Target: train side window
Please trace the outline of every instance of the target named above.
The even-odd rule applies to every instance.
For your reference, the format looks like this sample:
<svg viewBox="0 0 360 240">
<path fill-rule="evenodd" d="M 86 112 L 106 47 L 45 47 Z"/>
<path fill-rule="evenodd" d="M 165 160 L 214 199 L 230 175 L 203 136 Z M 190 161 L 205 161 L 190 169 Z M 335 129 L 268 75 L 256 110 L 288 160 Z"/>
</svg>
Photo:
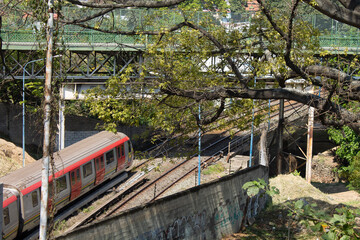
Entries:
<svg viewBox="0 0 360 240">
<path fill-rule="evenodd" d="M 104 159 L 102 155 L 100 158 L 101 169 L 104 168 Z"/>
<path fill-rule="evenodd" d="M 71 183 L 74 184 L 75 182 L 75 172 L 71 172 Z"/>
<path fill-rule="evenodd" d="M 47 184 L 49 184 L 48 187 L 48 192 L 49 200 L 53 195 L 53 181 L 52 181 Z"/>
<path fill-rule="evenodd" d="M 36 189 L 35 192 L 34 190 L 31 194 L 32 198 L 32 206 L 34 207 L 38 206 L 38 194 Z"/>
<path fill-rule="evenodd" d="M 7 206 L 4 210 L 3 208 L 4 223 L 6 225 L 8 225 L 10 222 L 9 208 Z"/>
<path fill-rule="evenodd" d="M 83 166 L 83 178 L 85 178 L 91 175 L 92 175 L 93 172 L 92 167 L 92 162 L 89 162 Z"/>
<path fill-rule="evenodd" d="M 67 188 L 66 176 L 63 176 L 57 179 L 56 180 L 56 193 L 59 193 L 63 191 Z"/>
<path fill-rule="evenodd" d="M 112 150 L 106 153 L 106 163 L 107 165 L 113 162 L 114 160 L 114 151 Z"/>
<path fill-rule="evenodd" d="M 98 159 L 96 158 L 94 159 L 95 171 L 98 171 L 99 167 L 100 169 L 100 164 Z"/>
<path fill-rule="evenodd" d="M 79 168 L 76 170 L 77 174 L 77 182 L 80 182 L 80 169 Z"/>
</svg>

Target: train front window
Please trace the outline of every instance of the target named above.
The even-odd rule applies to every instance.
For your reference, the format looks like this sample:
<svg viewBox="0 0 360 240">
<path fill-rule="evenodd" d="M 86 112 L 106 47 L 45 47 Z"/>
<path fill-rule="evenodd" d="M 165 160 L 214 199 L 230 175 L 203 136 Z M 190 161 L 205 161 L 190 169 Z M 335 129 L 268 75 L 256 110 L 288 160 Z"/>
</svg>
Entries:
<svg viewBox="0 0 360 240">
<path fill-rule="evenodd" d="M 4 210 L 3 208 L 4 223 L 6 225 L 8 225 L 10 222 L 9 208 L 7 206 Z"/>
<path fill-rule="evenodd" d="M 125 156 L 124 145 L 119 146 L 121 147 L 121 155 L 122 157 Z"/>
<path fill-rule="evenodd" d="M 32 203 L 33 207 L 39 206 L 38 205 L 38 195 L 37 191 L 33 191 L 31 194 L 32 198 Z"/>
<path fill-rule="evenodd" d="M 121 150 L 119 145 L 116 149 L 117 151 L 117 158 L 121 158 Z"/>
<path fill-rule="evenodd" d="M 108 165 L 114 161 L 114 153 L 112 149 L 111 151 L 107 152 L 106 155 L 106 164 Z"/>
</svg>

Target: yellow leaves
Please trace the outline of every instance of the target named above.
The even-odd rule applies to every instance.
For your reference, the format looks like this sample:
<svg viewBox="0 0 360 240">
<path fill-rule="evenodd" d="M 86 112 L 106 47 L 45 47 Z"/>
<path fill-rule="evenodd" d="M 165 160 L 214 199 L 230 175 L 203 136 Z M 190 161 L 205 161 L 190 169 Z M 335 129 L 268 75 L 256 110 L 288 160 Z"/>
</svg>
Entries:
<svg viewBox="0 0 360 240">
<path fill-rule="evenodd" d="M 327 50 L 324 50 L 320 52 L 320 57 L 324 57 L 330 54 L 331 53 Z"/>
<path fill-rule="evenodd" d="M 316 0 L 310 0 L 309 4 L 313 6 L 318 6 L 318 2 L 317 4 Z"/>
<path fill-rule="evenodd" d="M 101 24 L 100 22 L 96 22 L 94 26 L 95 29 L 99 29 Z"/>
</svg>

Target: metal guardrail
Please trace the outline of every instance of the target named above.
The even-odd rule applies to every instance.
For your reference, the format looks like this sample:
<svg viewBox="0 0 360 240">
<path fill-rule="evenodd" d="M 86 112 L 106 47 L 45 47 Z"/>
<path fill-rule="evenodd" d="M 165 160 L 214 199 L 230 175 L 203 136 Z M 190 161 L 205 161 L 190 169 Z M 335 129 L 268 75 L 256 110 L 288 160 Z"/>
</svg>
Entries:
<svg viewBox="0 0 360 240">
<path fill-rule="evenodd" d="M 249 25 L 251 21 L 251 13 L 247 12 L 237 13 L 230 13 L 226 15 L 222 15 L 212 12 L 206 12 L 184 13 L 179 11 L 173 10 L 117 9 L 110 13 L 90 21 L 89 24 L 95 27 L 101 21 L 101 28 L 114 29 L 120 29 L 123 31 L 159 29 L 173 26 L 183 20 L 182 14 L 186 15 L 188 20 L 198 23 L 202 21 L 211 21 L 229 28 L 234 28 Z M 304 20 L 308 21 L 321 32 L 319 39 L 321 48 L 345 48 L 360 49 L 360 30 L 338 22 L 323 15 L 314 14 L 310 15 L 299 16 Z M 34 29 L 38 29 L 42 25 L 34 19 L 31 19 L 31 13 L 25 17 L 23 12 L 18 11 L 13 13 L 11 17 L 3 18 L 3 26 L 1 32 L 1 37 L 4 43 L 24 43 L 45 42 L 45 38 L 40 38 Z M 63 42 L 66 44 L 92 44 L 110 43 L 135 45 L 140 43 L 140 37 L 105 33 L 87 29 L 72 25 L 66 25 L 60 33 L 58 42 Z M 78 17 L 84 17 L 88 16 L 96 11 L 84 11 L 75 7 L 63 7 L 62 14 L 68 19 L 74 19 Z M 151 36 L 145 36 L 147 42 L 151 43 Z M 157 27 L 150 24 L 151 20 L 155 20 Z"/>
<path fill-rule="evenodd" d="M 60 36 L 59 42 L 70 43 L 113 43 L 134 44 L 141 39 L 136 36 L 131 36 L 111 34 L 107 34 L 93 31 L 68 31 Z M 45 39 L 39 38 L 37 36 L 32 30 L 19 30 L 15 31 L 11 30 L 1 30 L 1 37 L 4 43 L 27 43 L 40 42 L 38 41 L 45 42 Z"/>
<path fill-rule="evenodd" d="M 130 36 L 124 35 L 108 34 L 92 31 L 82 31 L 80 32 L 70 31 L 64 33 L 60 38 L 60 42 L 64 42 L 66 44 L 95 44 L 104 43 L 125 44 L 132 45 L 141 44 L 139 36 Z M 353 36 L 349 37 L 327 36 L 320 36 L 319 39 L 321 48 L 347 48 L 360 49 L 360 37 Z M 25 45 L 29 43 L 39 42 L 39 39 L 36 36 L 31 30 L 21 30 L 15 31 L 3 30 L 1 33 L 1 37 L 4 43 L 22 43 Z M 147 38 L 147 43 L 151 43 L 151 37 Z M 44 40 L 40 42 L 46 42 Z"/>
</svg>

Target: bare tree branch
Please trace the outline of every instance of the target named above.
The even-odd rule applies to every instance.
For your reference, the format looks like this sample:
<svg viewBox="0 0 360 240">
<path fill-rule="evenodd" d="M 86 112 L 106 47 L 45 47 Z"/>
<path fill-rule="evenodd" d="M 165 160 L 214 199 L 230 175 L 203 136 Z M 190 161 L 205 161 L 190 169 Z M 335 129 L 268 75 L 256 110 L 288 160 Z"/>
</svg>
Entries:
<svg viewBox="0 0 360 240">
<path fill-rule="evenodd" d="M 221 103 L 219 107 L 215 113 L 212 117 L 206 117 L 205 119 L 201 119 L 200 124 L 201 125 L 205 125 L 215 122 L 220 116 L 223 111 L 224 111 L 225 107 L 225 99 L 223 98 L 221 98 Z M 196 117 L 198 118 L 197 115 Z"/>
<path fill-rule="evenodd" d="M 338 0 L 339 2 L 340 3 L 346 8 L 350 10 L 355 10 L 353 11 L 359 12 L 360 8 L 360 1 L 358 0 Z"/>
<path fill-rule="evenodd" d="M 355 127 L 355 131 L 359 132 L 360 129 L 356 129 L 356 126 L 360 126 L 360 114 L 353 113 L 342 107 L 333 103 L 327 99 L 325 99 L 313 94 L 293 89 L 278 88 L 276 89 L 261 89 L 259 90 L 251 89 L 229 88 L 217 87 L 210 91 L 202 92 L 194 90 L 184 90 L 173 87 L 161 88 L 162 93 L 184 97 L 198 101 L 203 100 L 215 100 L 225 98 L 236 98 L 259 99 L 267 100 L 268 99 L 284 99 L 293 100 L 313 107 L 319 110 L 320 113 L 324 113 L 333 112 L 337 117 L 337 121 L 333 120 L 333 123 L 337 122 L 343 124 Z"/>
<path fill-rule="evenodd" d="M 134 7 L 141 8 L 153 8 L 170 7 L 181 3 L 185 1 L 186 0 L 164 0 L 160 1 L 152 0 L 131 0 L 117 1 L 113 1 L 113 3 L 91 3 L 75 0 L 66 0 L 69 2 L 76 5 L 93 8 L 115 8 L 113 9 L 122 8 Z"/>
<path fill-rule="evenodd" d="M 305 2 L 320 12 L 329 17 L 339 21 L 346 24 L 353 26 L 357 28 L 360 28 L 360 12 L 345 8 L 335 4 L 333 1 L 329 0 L 316 0 L 315 3 L 311 0 L 304 0 L 304 2 Z"/>
<path fill-rule="evenodd" d="M 92 27 L 85 24 L 78 23 L 74 25 L 76 25 L 84 28 L 93 30 L 105 33 L 113 34 L 126 35 L 132 36 L 137 35 L 160 35 L 164 34 L 168 32 L 172 32 L 177 30 L 187 25 L 185 22 L 182 22 L 168 29 L 164 29 L 160 31 L 149 31 L 146 30 L 142 31 L 143 30 L 138 31 L 132 30 L 134 31 L 121 31 L 107 30 L 105 29 Z"/>
<path fill-rule="evenodd" d="M 80 25 L 80 23 L 81 23 L 92 20 L 93 19 L 104 15 L 108 13 L 109 12 L 113 11 L 115 8 L 113 7 L 109 7 L 111 8 L 107 8 L 94 14 L 81 19 L 77 19 L 70 21 L 65 20 L 61 20 L 61 22 L 65 24 L 69 24 Z"/>
<path fill-rule="evenodd" d="M 192 23 L 188 22 L 184 22 L 185 25 L 193 29 L 197 30 L 210 40 L 219 50 L 220 52 L 224 57 L 226 59 L 235 75 L 238 79 L 239 80 L 242 87 L 247 88 L 246 83 L 244 80 L 244 79 L 238 68 L 237 68 L 235 63 L 228 53 L 227 49 L 213 36 L 210 33 L 203 29 L 198 26 L 197 26 Z"/>
</svg>

